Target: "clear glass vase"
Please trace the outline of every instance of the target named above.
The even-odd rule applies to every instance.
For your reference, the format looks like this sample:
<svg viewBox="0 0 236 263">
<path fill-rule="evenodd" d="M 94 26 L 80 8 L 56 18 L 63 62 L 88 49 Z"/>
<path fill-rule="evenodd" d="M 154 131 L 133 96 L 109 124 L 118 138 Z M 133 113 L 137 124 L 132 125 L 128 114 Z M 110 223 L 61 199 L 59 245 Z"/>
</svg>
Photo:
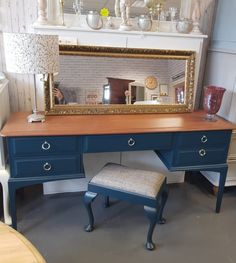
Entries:
<svg viewBox="0 0 236 263">
<path fill-rule="evenodd" d="M 203 106 L 205 113 L 206 111 L 206 115 L 204 118 L 205 120 L 210 121 L 216 121 L 216 114 L 219 110 L 221 105 L 224 93 L 226 89 L 225 88 L 209 85 L 211 86 L 208 86 L 204 87 L 204 97 Z"/>
<path fill-rule="evenodd" d="M 84 4 L 83 0 L 74 0 L 73 3 L 73 8 L 75 12 L 76 16 L 75 26 L 80 26 L 81 24 L 81 17 L 83 10 Z"/>
</svg>

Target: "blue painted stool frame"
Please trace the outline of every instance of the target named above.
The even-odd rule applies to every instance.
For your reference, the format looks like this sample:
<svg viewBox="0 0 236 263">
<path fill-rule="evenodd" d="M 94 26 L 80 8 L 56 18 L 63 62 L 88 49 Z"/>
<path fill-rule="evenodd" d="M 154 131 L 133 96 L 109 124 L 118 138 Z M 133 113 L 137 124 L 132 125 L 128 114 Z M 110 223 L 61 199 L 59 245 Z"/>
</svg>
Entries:
<svg viewBox="0 0 236 263">
<path fill-rule="evenodd" d="M 94 218 L 91 205 L 93 201 L 94 201 L 98 194 L 105 196 L 105 207 L 109 206 L 109 197 L 115 198 L 128 201 L 135 203 L 144 205 L 144 209 L 148 218 L 150 222 L 147 237 L 146 245 L 146 249 L 151 250 L 155 250 L 155 245 L 152 239 L 153 232 L 157 222 L 159 224 L 163 224 L 167 221 L 163 217 L 163 210 L 167 200 L 168 196 L 168 190 L 166 182 L 166 178 L 162 184 L 162 185 L 157 194 L 156 198 L 145 197 L 145 196 L 134 193 L 110 188 L 91 183 L 88 184 L 88 190 L 84 196 L 84 203 L 88 213 L 89 220 L 89 224 L 85 227 L 85 231 L 89 232 L 93 231 L 94 227 Z"/>
</svg>

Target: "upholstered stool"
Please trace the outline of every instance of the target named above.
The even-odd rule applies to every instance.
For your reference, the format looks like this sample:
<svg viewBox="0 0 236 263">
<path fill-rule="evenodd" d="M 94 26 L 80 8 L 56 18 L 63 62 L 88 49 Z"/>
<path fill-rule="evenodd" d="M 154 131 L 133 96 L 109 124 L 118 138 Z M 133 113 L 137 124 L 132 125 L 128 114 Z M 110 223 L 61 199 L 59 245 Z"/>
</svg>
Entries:
<svg viewBox="0 0 236 263">
<path fill-rule="evenodd" d="M 94 229 L 94 219 L 91 204 L 98 194 L 103 194 L 106 198 L 106 205 L 109 205 L 109 197 L 112 197 L 144 205 L 144 209 L 150 222 L 147 237 L 146 248 L 149 250 L 153 250 L 155 246 L 152 240 L 153 231 L 157 223 L 164 224 L 165 220 L 162 216 L 163 211 L 168 195 L 166 181 L 166 179 L 164 175 L 157 172 L 147 171 L 129 168 L 121 165 L 109 163 L 103 167 L 101 171 L 89 182 L 87 191 L 84 196 L 84 202 L 88 212 L 89 220 L 89 224 L 84 228 L 88 233 Z"/>
</svg>

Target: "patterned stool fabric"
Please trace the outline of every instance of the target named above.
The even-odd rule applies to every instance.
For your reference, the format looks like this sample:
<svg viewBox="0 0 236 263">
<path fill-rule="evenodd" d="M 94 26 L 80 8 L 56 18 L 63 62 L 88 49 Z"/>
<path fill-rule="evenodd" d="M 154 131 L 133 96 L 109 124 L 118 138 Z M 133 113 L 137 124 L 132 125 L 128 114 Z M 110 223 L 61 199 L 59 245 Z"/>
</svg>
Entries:
<svg viewBox="0 0 236 263">
<path fill-rule="evenodd" d="M 84 196 L 84 202 L 88 212 L 89 218 L 89 223 L 85 228 L 86 232 L 91 232 L 94 228 L 94 219 L 91 204 L 98 194 L 103 194 L 106 198 L 106 206 L 109 206 L 109 196 L 123 200 L 125 200 L 144 205 L 144 209 L 150 222 L 150 224 L 147 236 L 146 248 L 149 250 L 153 250 L 155 246 L 152 240 L 152 235 L 157 222 L 160 224 L 164 224 L 165 220 L 162 216 L 163 211 L 168 195 L 166 180 L 165 176 L 157 172 L 134 169 L 117 164 L 109 163 L 103 167 L 101 171 L 89 182 L 87 191 Z"/>
</svg>

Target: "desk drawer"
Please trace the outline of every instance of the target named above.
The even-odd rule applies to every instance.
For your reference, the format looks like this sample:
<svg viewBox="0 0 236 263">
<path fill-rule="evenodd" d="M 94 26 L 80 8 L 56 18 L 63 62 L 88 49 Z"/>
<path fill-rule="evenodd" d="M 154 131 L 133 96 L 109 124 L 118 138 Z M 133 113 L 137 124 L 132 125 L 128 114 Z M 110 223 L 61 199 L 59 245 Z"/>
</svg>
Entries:
<svg viewBox="0 0 236 263">
<path fill-rule="evenodd" d="M 207 132 L 203 131 L 199 132 L 184 132 L 176 133 L 173 137 L 173 146 L 171 150 L 163 150 L 157 151 L 157 153 L 161 159 L 170 170 L 174 170 L 177 168 L 179 169 L 184 167 L 199 166 L 219 164 L 224 164 L 227 160 L 228 149 L 230 141 L 231 135 L 231 130 L 223 130 L 221 131 L 211 131 Z"/>
<path fill-rule="evenodd" d="M 81 172 L 81 157 L 79 156 L 67 156 L 65 157 L 61 157 L 34 159 L 25 160 L 23 159 L 17 159 L 12 162 L 11 169 L 11 177 L 15 177 L 19 178 L 26 177 L 34 177 L 49 176 L 66 175 L 77 174 Z"/>
<path fill-rule="evenodd" d="M 143 150 L 166 149 L 170 149 L 172 142 L 172 133 L 159 133 L 155 134 L 137 134 L 115 135 L 110 135 L 88 136 L 84 137 L 84 152 L 103 152 L 124 151 Z"/>
<path fill-rule="evenodd" d="M 195 165 L 193 166 L 200 165 L 214 164 L 221 163 L 225 163 L 227 158 L 227 152 L 225 148 L 210 148 L 206 149 L 202 148 L 199 148 L 195 150 L 184 150 L 176 151 L 174 157 L 174 166 L 190 166 Z"/>
<path fill-rule="evenodd" d="M 181 149 L 194 147 L 198 146 L 203 147 L 207 147 L 217 145 L 225 145 L 229 143 L 231 136 L 231 131 L 202 131 L 198 132 L 185 132 L 179 133 L 176 135 L 175 142 L 177 147 Z"/>
<path fill-rule="evenodd" d="M 38 156 L 44 156 L 52 154 L 57 154 L 74 153 L 80 150 L 81 150 L 82 153 L 82 150 L 80 146 L 80 138 L 76 138 L 75 136 L 68 136 L 70 137 L 63 136 L 53 137 L 48 136 L 44 137 L 27 137 L 29 138 L 24 137 L 10 138 L 9 141 L 10 153 L 14 156 L 33 156 L 31 155 Z"/>
</svg>

